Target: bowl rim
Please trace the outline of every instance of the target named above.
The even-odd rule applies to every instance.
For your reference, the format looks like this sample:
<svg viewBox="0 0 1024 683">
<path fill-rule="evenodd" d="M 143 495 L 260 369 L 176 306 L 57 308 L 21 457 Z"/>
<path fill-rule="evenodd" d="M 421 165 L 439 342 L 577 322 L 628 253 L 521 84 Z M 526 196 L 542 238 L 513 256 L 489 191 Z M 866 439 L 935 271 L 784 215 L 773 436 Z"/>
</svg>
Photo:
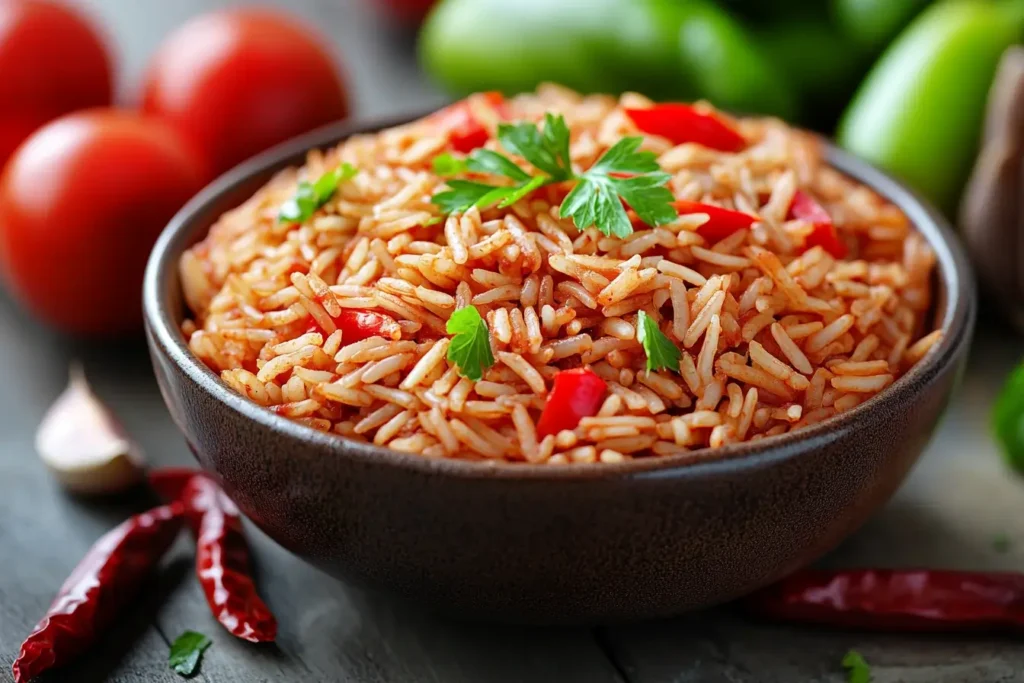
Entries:
<svg viewBox="0 0 1024 683">
<path fill-rule="evenodd" d="M 425 114 L 421 111 L 413 114 L 335 123 L 280 144 L 225 173 L 200 192 L 173 217 L 156 242 L 147 263 L 143 287 L 143 311 L 149 343 L 178 366 L 189 379 L 229 409 L 267 429 L 316 448 L 371 465 L 470 479 L 546 480 L 550 481 L 672 477 L 684 473 L 690 476 L 713 476 L 719 473 L 763 468 L 812 450 L 855 428 L 865 414 L 914 399 L 970 342 L 977 311 L 977 294 L 971 266 L 951 226 L 933 206 L 899 181 L 823 138 L 828 165 L 865 185 L 900 208 L 935 251 L 937 283 L 941 290 L 935 316 L 944 335 L 937 346 L 892 385 L 849 411 L 794 432 L 677 455 L 628 460 L 621 463 L 555 464 L 510 463 L 503 461 L 474 461 L 451 458 L 428 458 L 324 433 L 279 415 L 232 391 L 216 374 L 191 353 L 170 308 L 169 279 L 183 250 L 198 238 L 196 226 L 224 196 L 251 182 L 254 178 L 301 162 L 308 150 L 332 146 L 353 135 L 372 133 L 415 120 Z"/>
</svg>

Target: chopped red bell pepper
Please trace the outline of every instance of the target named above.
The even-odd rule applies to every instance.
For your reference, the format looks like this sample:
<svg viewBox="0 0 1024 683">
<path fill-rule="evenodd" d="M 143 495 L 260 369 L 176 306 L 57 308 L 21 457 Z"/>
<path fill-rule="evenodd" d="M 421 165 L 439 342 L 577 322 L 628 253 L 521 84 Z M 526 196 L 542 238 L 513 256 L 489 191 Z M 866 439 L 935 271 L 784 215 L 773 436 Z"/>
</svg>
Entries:
<svg viewBox="0 0 1024 683">
<path fill-rule="evenodd" d="M 706 214 L 710 217 L 707 222 L 697 228 L 697 232 L 710 243 L 714 244 L 740 230 L 746 229 L 759 220 L 757 216 L 719 206 L 688 200 L 677 200 L 672 205 L 682 214 Z"/>
<path fill-rule="evenodd" d="M 602 405 L 607 389 L 606 382 L 589 368 L 577 368 L 558 372 L 554 377 L 554 385 L 537 425 L 538 436 L 542 438 L 561 431 L 575 429 L 582 418 L 595 415 Z"/>
<path fill-rule="evenodd" d="M 374 336 L 396 339 L 400 331 L 398 324 L 392 317 L 378 312 L 356 309 L 343 309 L 340 315 L 332 318 L 342 333 L 342 344 L 346 345 L 361 341 Z"/>
<path fill-rule="evenodd" d="M 390 316 L 379 312 L 360 309 L 345 309 L 332 319 L 342 333 L 342 346 L 365 340 L 374 336 L 381 336 L 388 339 L 396 340 L 400 338 L 400 325 Z M 314 319 L 310 319 L 310 323 L 304 332 L 309 333 L 319 333 L 327 337 L 327 333 Z"/>
<path fill-rule="evenodd" d="M 431 119 L 440 129 L 448 133 L 449 141 L 453 149 L 459 152 L 466 153 L 483 146 L 489 138 L 489 132 L 474 118 L 468 100 L 461 100 L 435 113 Z M 504 103 L 504 98 L 501 92 L 483 92 L 483 96 L 490 105 L 499 110 Z"/>
<path fill-rule="evenodd" d="M 846 257 L 847 251 L 846 245 L 839 239 L 838 233 L 830 215 L 811 195 L 800 190 L 796 190 L 788 214 L 788 218 L 807 221 L 813 225 L 812 231 L 806 238 L 804 244 L 804 251 L 819 246 L 836 258 L 842 259 Z"/>
<path fill-rule="evenodd" d="M 746 148 L 747 142 L 744 137 L 716 116 L 699 112 L 690 105 L 679 103 L 663 103 L 644 109 L 626 109 L 627 114 L 641 131 L 666 138 L 674 144 L 697 143 L 709 148 L 727 152 L 738 152 Z"/>
</svg>

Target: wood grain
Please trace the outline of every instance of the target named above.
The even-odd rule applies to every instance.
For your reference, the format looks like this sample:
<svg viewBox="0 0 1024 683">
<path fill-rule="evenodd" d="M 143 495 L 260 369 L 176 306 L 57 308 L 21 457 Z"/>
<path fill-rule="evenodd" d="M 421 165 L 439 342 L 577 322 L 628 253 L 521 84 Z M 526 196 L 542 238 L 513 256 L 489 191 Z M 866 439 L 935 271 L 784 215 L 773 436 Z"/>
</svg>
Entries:
<svg viewBox="0 0 1024 683">
<path fill-rule="evenodd" d="M 1024 683 L 1024 650 L 1014 643 L 993 638 L 915 638 L 783 627 L 751 622 L 725 608 L 663 622 L 592 629 L 532 629 L 452 622 L 389 598 L 342 585 L 296 559 L 251 528 L 262 591 L 281 624 L 279 645 L 258 648 L 230 638 L 213 622 L 194 576 L 189 542 L 182 537 L 162 569 L 118 625 L 79 665 L 50 677 L 48 681 L 161 683 L 181 680 L 165 665 L 169 642 L 185 629 L 199 630 L 214 638 L 196 680 L 205 683 L 313 682 L 448 683 L 837 683 L 845 679 L 838 665 L 845 650 L 855 646 L 873 663 L 876 683 Z M 70 342 L 37 325 L 0 294 L 0 650 L 0 681 L 11 681 L 10 666 L 21 642 L 50 602 L 54 592 L 93 540 L 127 515 L 150 504 L 144 493 L 101 504 L 65 497 L 35 457 L 32 442 L 36 424 L 65 383 L 69 361 L 81 359 L 96 389 L 143 445 L 153 465 L 192 464 L 159 396 L 141 339 L 116 344 Z M 1004 470 L 987 435 L 987 413 L 996 387 L 1016 359 L 1017 340 L 999 341 L 1006 331 L 985 328 L 965 383 L 935 443 L 896 501 L 827 561 L 841 567 L 872 564 L 1020 568 L 1024 563 L 1024 486 Z M 410 39 L 358 0 L 275 0 L 329 34 L 351 79 L 359 117 L 422 109 L 445 100 L 423 78 L 415 64 Z M 109 30 L 121 57 L 122 101 L 132 101 L 145 61 L 161 37 L 190 16 L 204 9 L 244 4 L 227 0 L 78 0 Z M 1004 532 L 1012 539 L 1008 554 L 994 551 L 991 539 Z"/>
</svg>

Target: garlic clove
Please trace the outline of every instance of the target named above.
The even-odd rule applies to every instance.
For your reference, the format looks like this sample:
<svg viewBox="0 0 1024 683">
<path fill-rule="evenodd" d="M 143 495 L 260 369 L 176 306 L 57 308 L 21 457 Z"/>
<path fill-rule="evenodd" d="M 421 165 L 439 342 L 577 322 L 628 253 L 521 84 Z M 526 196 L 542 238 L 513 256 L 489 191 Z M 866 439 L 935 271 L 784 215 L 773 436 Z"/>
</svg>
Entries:
<svg viewBox="0 0 1024 683">
<path fill-rule="evenodd" d="M 144 462 L 140 447 L 129 438 L 110 412 L 92 391 L 80 367 L 76 365 L 71 368 L 69 385 L 48 411 L 37 430 L 35 444 L 40 457 L 62 486 L 72 492 L 90 495 L 111 494 L 129 489 L 143 478 Z"/>
</svg>

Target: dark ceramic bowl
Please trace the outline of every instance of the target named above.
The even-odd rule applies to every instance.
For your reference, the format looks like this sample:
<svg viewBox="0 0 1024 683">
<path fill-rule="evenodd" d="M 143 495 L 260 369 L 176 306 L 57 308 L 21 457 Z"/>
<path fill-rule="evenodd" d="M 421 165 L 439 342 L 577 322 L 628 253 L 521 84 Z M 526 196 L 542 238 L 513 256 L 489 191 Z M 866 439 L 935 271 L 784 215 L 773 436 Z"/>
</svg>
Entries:
<svg viewBox="0 0 1024 683">
<path fill-rule="evenodd" d="M 148 337 L 157 378 L 171 413 L 203 467 L 216 474 L 241 509 L 274 540 L 333 575 L 389 590 L 457 613 L 490 619 L 541 622 L 577 622 L 658 617 L 727 601 L 765 585 L 821 556 L 854 531 L 894 493 L 934 432 L 966 360 L 976 307 L 972 274 L 959 245 L 943 220 L 899 183 L 835 148 L 827 156 L 838 169 L 881 192 L 905 211 L 937 252 L 935 321 L 944 331 L 943 341 L 921 363 L 879 395 L 843 415 L 793 434 L 723 448 L 710 461 L 692 465 L 675 456 L 609 465 L 563 466 L 514 465 L 420 458 L 323 434 L 271 413 L 233 392 L 189 352 L 179 326 L 185 314 L 176 265 L 182 251 L 200 238 L 223 212 L 240 204 L 282 167 L 300 163 L 308 149 L 331 145 L 353 133 L 373 131 L 387 124 L 331 127 L 271 151 L 223 176 L 179 213 L 157 243 L 145 276 L 144 303 Z"/>
</svg>

